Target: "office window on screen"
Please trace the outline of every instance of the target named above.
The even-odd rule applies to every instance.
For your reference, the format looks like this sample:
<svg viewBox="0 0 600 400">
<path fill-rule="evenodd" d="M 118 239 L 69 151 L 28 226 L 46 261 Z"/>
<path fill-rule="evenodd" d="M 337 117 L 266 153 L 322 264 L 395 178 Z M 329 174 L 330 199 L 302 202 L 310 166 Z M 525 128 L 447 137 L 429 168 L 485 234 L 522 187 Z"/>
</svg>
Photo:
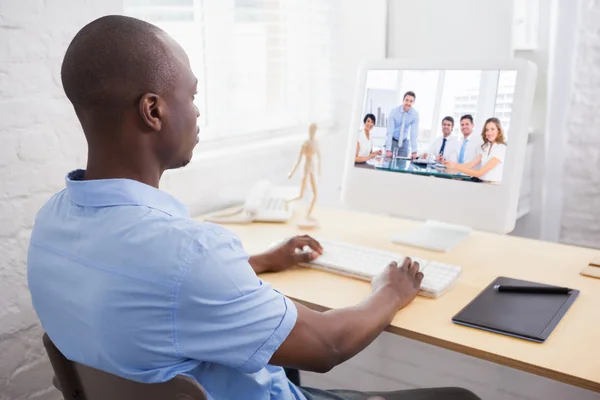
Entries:
<svg viewBox="0 0 600 400">
<path fill-rule="evenodd" d="M 404 94 L 409 91 L 415 92 L 416 97 L 413 107 L 419 114 L 418 148 L 426 149 L 436 137 L 441 135 L 442 120 L 447 116 L 453 117 L 455 122 L 452 134 L 458 138 L 462 137 L 460 129 L 460 118 L 467 113 L 474 118 L 475 132 L 481 133 L 486 116 L 492 115 L 500 119 L 505 130 L 509 131 L 516 77 L 516 71 L 478 70 L 377 70 L 369 73 L 367 79 L 368 93 L 365 94 L 365 110 L 375 115 L 377 120 L 376 130 L 373 134 L 373 140 L 378 143 L 384 140 L 390 110 L 402 104 Z M 384 108 L 373 106 L 374 103 L 387 105 Z"/>
<path fill-rule="evenodd" d="M 333 34 L 340 1 L 300 0 L 124 0 L 125 14 L 145 20 L 159 26 L 175 38 L 187 52 L 194 72 L 199 81 L 196 103 L 200 111 L 201 141 L 239 137 L 243 142 L 258 134 L 283 135 L 305 129 L 310 122 L 317 122 L 322 128 L 333 124 Z"/>
</svg>

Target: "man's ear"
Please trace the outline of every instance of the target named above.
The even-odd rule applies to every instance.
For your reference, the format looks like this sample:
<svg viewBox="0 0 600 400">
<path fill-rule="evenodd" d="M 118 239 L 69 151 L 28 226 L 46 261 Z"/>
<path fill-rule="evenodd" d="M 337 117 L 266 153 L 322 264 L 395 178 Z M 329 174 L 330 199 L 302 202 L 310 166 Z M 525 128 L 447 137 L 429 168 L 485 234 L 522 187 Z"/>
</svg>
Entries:
<svg viewBox="0 0 600 400">
<path fill-rule="evenodd" d="M 160 131 L 162 128 L 164 113 L 164 107 L 162 99 L 160 96 L 152 93 L 146 93 L 141 98 L 139 104 L 139 111 L 143 122 L 151 129 L 155 131 Z"/>
</svg>

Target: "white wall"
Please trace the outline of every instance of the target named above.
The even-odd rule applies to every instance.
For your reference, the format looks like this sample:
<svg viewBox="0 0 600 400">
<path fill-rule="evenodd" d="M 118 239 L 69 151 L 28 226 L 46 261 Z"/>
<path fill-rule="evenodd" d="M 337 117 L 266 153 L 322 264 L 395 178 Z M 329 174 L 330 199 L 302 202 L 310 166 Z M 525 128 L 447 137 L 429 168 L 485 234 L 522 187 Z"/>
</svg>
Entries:
<svg viewBox="0 0 600 400">
<path fill-rule="evenodd" d="M 86 157 L 85 143 L 73 111 L 63 94 L 60 82 L 60 66 L 64 52 L 73 35 L 86 23 L 103 14 L 120 12 L 120 0 L 86 1 L 51 0 L 35 1 L 0 0 L 0 140 L 0 180 L 1 184 L 0 203 L 0 400 L 35 399 L 60 399 L 59 394 L 51 386 L 51 369 L 41 343 L 41 329 L 31 306 L 31 301 L 26 285 L 26 250 L 35 212 L 50 195 L 64 187 L 64 176 L 69 170 L 83 165 Z"/>
<path fill-rule="evenodd" d="M 511 56 L 512 1 L 506 0 L 456 0 L 450 1 L 428 0 L 389 0 L 388 35 L 388 56 L 392 58 L 411 58 L 426 57 L 434 54 L 439 57 L 466 57 L 470 54 L 481 56 L 488 54 Z"/>
<path fill-rule="evenodd" d="M 512 234 L 514 235 L 538 239 L 542 238 L 542 225 L 545 203 L 546 189 L 545 185 L 548 173 L 546 169 L 548 132 L 548 118 L 549 86 L 548 75 L 550 58 L 550 34 L 554 27 L 551 18 L 552 1 L 540 1 L 539 6 L 539 35 L 537 48 L 533 51 L 515 51 L 515 57 L 525 58 L 535 63 L 538 68 L 536 88 L 530 121 L 529 152 L 530 156 L 526 169 L 531 175 L 524 177 L 524 185 L 528 183 L 531 195 L 528 200 L 530 204 L 530 212 L 518 221 Z"/>
<path fill-rule="evenodd" d="M 569 103 L 573 95 L 575 72 L 575 66 L 577 62 L 579 27 L 581 19 L 582 0 L 573 0 L 568 2 L 557 0 L 553 0 L 551 19 L 553 28 L 549 40 L 548 90 L 547 123 L 545 142 L 546 146 L 545 153 L 552 156 L 547 157 L 544 164 L 545 178 L 543 182 L 545 190 L 544 205 L 542 220 L 542 240 L 559 241 L 562 221 L 563 197 L 563 179 L 566 154 L 568 150 L 568 138 L 567 122 L 570 110 Z"/>
<path fill-rule="evenodd" d="M 567 145 L 564 163 L 563 174 L 556 177 L 556 185 L 562 185 L 562 208 L 560 230 L 560 241 L 571 244 L 600 248 L 600 41 L 600 1 L 584 1 L 581 10 L 581 23 L 577 28 L 578 42 L 575 48 L 575 66 L 571 89 L 563 99 L 568 111 L 563 143 Z M 577 21 L 580 16 L 576 16 L 572 19 Z"/>
</svg>

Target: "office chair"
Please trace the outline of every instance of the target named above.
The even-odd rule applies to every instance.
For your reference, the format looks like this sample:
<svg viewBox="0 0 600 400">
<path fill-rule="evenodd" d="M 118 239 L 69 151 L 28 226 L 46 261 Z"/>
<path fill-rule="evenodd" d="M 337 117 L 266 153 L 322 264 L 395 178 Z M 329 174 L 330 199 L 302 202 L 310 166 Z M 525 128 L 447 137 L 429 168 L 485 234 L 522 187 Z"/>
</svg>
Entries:
<svg viewBox="0 0 600 400">
<path fill-rule="evenodd" d="M 207 400 L 207 394 L 198 382 L 188 377 L 180 375 L 165 383 L 148 384 L 135 382 L 68 360 L 55 346 L 46 333 L 43 334 L 43 343 L 52 365 L 55 375 L 53 382 L 55 387 L 61 392 L 65 400 L 129 400 L 133 399 L 156 400 Z"/>
</svg>

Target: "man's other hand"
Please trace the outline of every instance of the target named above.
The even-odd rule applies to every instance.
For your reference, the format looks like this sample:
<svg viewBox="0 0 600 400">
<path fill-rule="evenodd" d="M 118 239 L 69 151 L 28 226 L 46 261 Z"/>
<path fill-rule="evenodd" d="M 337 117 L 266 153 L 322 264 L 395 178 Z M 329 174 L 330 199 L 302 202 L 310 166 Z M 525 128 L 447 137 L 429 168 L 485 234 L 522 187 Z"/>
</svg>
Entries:
<svg viewBox="0 0 600 400">
<path fill-rule="evenodd" d="M 249 261 L 256 273 L 271 272 L 277 272 L 285 270 L 300 263 L 309 262 L 317 258 L 324 251 L 318 241 L 308 235 L 301 236 L 296 236 L 271 249 L 264 253 L 251 257 Z"/>
<path fill-rule="evenodd" d="M 422 272 L 419 272 L 419 263 L 413 262 L 410 258 L 406 258 L 400 266 L 395 262 L 391 263 L 372 279 L 372 288 L 374 292 L 381 290 L 388 290 L 392 296 L 397 302 L 398 309 L 403 308 L 414 300 L 420 288 L 422 280 L 424 276 Z"/>
</svg>

